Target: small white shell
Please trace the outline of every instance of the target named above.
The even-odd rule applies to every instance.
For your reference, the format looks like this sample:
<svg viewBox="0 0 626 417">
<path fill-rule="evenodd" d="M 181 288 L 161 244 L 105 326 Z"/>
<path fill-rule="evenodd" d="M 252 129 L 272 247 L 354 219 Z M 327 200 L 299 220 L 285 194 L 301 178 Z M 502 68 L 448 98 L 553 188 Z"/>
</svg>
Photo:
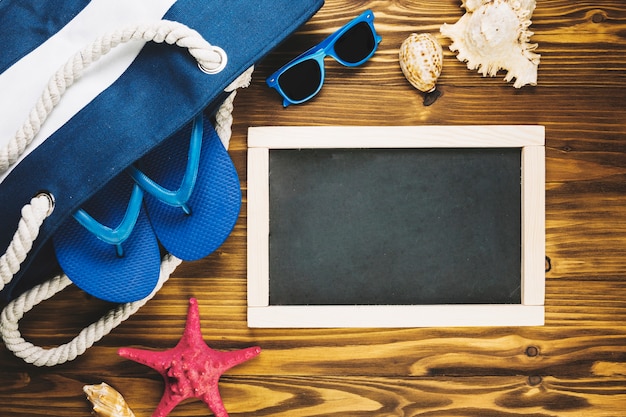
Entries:
<svg viewBox="0 0 626 417">
<path fill-rule="evenodd" d="M 442 71 L 443 59 L 443 53 L 441 45 L 433 35 L 426 33 L 418 34 L 414 33 L 405 39 L 401 45 L 399 53 L 399 62 L 403 73 L 409 82 L 417 89 L 425 93 L 431 92 L 435 89 L 436 83 Z"/>
<path fill-rule="evenodd" d="M 527 29 L 531 23 L 531 17 L 536 5 L 535 0 L 465 0 L 463 4 L 467 12 L 453 25 L 443 24 L 440 29 L 441 34 L 452 39 L 452 43 L 449 47 L 451 51 L 458 51 L 457 59 L 462 62 L 467 62 L 468 69 L 476 69 L 484 76 L 495 76 L 500 69 L 508 70 L 504 80 L 508 82 L 515 78 L 514 87 L 519 88 L 527 84 L 537 85 L 537 70 L 541 56 L 533 52 L 537 48 L 537 44 L 528 43 L 533 33 Z"/>
<path fill-rule="evenodd" d="M 104 382 L 97 385 L 84 385 L 83 390 L 86 394 L 88 399 L 93 405 L 94 415 L 101 417 L 136 417 L 120 393 Z"/>
</svg>

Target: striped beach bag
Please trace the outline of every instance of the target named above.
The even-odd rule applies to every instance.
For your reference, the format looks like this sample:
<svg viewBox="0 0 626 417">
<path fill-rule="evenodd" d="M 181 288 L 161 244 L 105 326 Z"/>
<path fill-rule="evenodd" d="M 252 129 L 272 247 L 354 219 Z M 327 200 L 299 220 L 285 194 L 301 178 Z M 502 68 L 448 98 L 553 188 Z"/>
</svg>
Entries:
<svg viewBox="0 0 626 417">
<path fill-rule="evenodd" d="M 235 90 L 249 83 L 254 64 L 306 21 L 321 7 L 323 0 L 67 0 L 60 2 L 41 0 L 1 0 L 0 5 L 0 155 L 0 290 L 4 306 L 0 319 L 0 328 L 5 346 L 30 364 L 50 366 L 74 359 L 137 310 L 155 294 L 181 261 L 199 259 L 213 252 L 228 237 L 239 215 L 241 196 L 238 176 L 228 153 Z M 72 283 L 90 295 L 119 305 L 67 344 L 47 350 L 23 340 L 17 325 L 24 313 Z"/>
</svg>

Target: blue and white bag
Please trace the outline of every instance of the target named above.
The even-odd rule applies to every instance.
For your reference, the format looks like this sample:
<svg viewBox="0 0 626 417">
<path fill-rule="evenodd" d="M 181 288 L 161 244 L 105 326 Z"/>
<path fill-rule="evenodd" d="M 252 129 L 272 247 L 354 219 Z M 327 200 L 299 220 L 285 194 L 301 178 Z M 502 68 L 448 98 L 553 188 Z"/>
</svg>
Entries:
<svg viewBox="0 0 626 417">
<path fill-rule="evenodd" d="M 149 300 L 182 260 L 200 259 L 215 250 L 228 236 L 238 216 L 241 200 L 238 176 L 227 153 L 235 90 L 249 83 L 253 65 L 321 8 L 323 0 L 276 0 L 269 2 L 250 0 L 69 0 L 58 2 L 42 0 L 4 0 L 0 2 L 0 36 L 3 40 L 0 56 L 0 295 L 9 303 L 1 313 L 0 328 L 5 345 L 25 361 L 48 366 L 74 359 Z M 17 322 L 29 309 L 72 283 L 95 297 L 121 304 L 66 345 L 45 350 L 26 342 L 20 335 Z"/>
</svg>

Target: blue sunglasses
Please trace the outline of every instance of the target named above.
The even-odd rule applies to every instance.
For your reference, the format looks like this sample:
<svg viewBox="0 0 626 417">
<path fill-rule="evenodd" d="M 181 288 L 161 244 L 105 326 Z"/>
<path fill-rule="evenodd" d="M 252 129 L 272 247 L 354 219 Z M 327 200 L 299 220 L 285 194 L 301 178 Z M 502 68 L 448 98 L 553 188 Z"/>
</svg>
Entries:
<svg viewBox="0 0 626 417">
<path fill-rule="evenodd" d="M 290 104 L 298 104 L 308 101 L 319 92 L 324 82 L 324 60 L 326 56 L 330 56 L 344 66 L 353 67 L 361 65 L 373 56 L 382 38 L 376 32 L 373 24 L 374 14 L 370 9 L 366 11 L 328 37 L 322 42 L 297 57 L 279 69 L 265 80 L 269 87 L 276 89 L 283 98 L 283 104 L 286 108 Z"/>
</svg>

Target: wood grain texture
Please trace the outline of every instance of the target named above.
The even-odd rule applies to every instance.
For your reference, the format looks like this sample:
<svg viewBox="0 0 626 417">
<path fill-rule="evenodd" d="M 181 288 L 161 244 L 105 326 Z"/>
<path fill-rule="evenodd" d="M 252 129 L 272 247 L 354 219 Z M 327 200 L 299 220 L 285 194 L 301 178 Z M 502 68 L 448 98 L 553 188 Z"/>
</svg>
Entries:
<svg viewBox="0 0 626 417">
<path fill-rule="evenodd" d="M 397 63 L 398 46 L 412 31 L 437 33 L 441 23 L 453 23 L 462 15 L 461 0 L 391 0 L 369 1 L 329 0 L 316 16 L 257 66 L 252 85 L 237 95 L 231 152 L 241 180 L 245 200 L 239 221 L 226 243 L 206 259 L 181 265 L 152 301 L 76 361 L 49 369 L 26 365 L 0 346 L 0 416 L 88 416 L 91 410 L 80 387 L 105 381 L 123 393 L 138 417 L 151 415 L 164 389 L 159 374 L 146 367 L 117 357 L 117 348 L 127 346 L 162 349 L 174 346 L 183 330 L 189 296 L 198 297 L 204 338 L 213 348 L 227 350 L 259 344 L 263 350 L 260 356 L 229 371 L 221 380 L 220 389 L 230 416 L 608 416 L 624 416 L 626 403 L 626 6 L 622 0 L 539 0 L 531 28 L 541 56 L 537 86 L 517 90 L 502 80 L 503 74 L 486 79 L 457 61 L 444 38 L 444 69 L 438 85 L 444 94 L 432 107 L 422 107 L 422 96 L 405 81 Z M 431 124 L 538 124 L 546 126 L 546 325 L 527 328 L 303 329 L 249 329 L 246 324 L 246 134 L 248 126 L 349 125 L 403 126 Z M 327 58 L 325 86 L 317 97 L 305 105 L 282 108 L 279 96 L 264 85 L 264 78 L 296 54 L 312 46 L 368 6 L 376 13 L 376 26 L 383 37 L 378 53 L 363 67 L 347 69 Z M 62 343 L 111 306 L 71 288 L 33 310 L 23 322 L 23 334 L 32 341 L 48 346 Z M 171 416 L 204 416 L 210 414 L 203 402 L 188 400 L 175 409 Z"/>
</svg>

